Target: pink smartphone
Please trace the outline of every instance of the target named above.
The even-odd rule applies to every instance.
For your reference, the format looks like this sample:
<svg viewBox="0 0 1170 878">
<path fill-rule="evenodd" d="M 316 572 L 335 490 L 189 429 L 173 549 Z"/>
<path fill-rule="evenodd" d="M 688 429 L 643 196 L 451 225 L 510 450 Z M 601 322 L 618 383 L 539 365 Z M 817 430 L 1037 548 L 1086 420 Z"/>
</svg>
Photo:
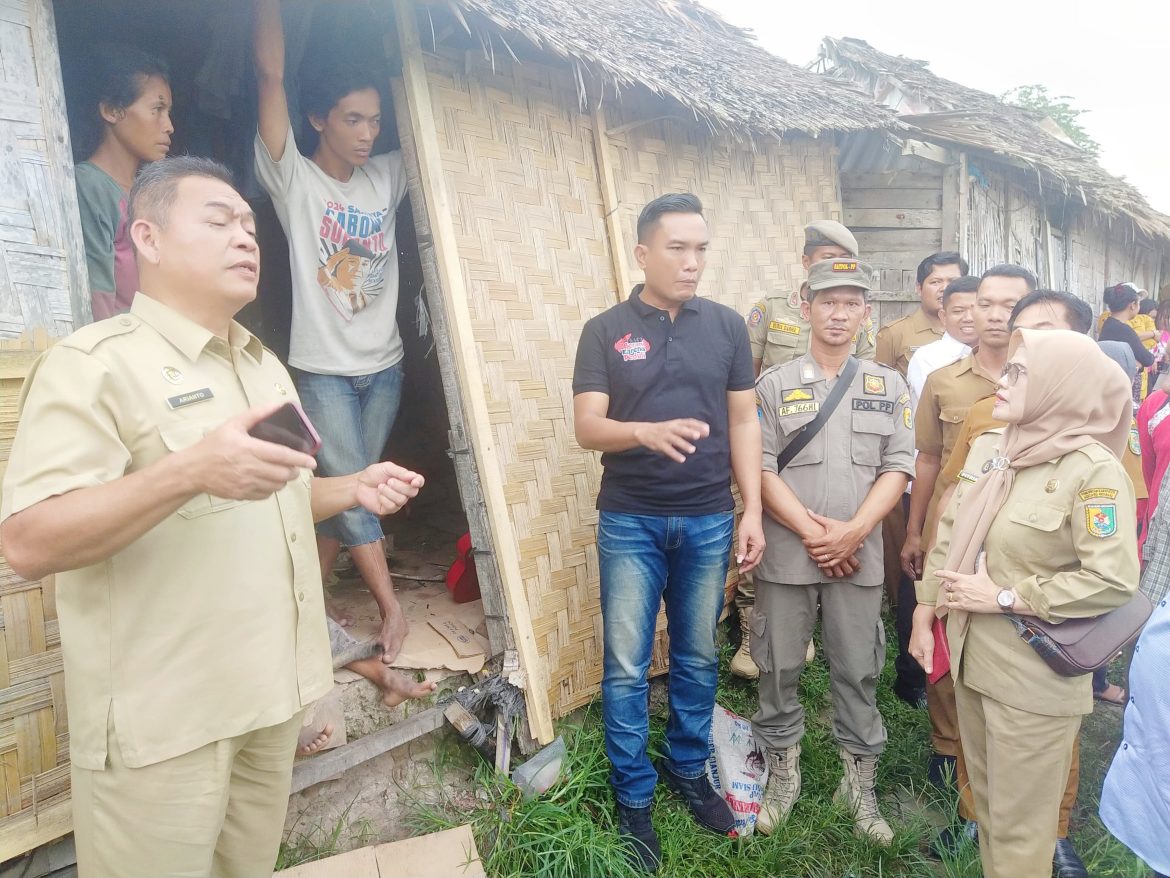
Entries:
<svg viewBox="0 0 1170 878">
<path fill-rule="evenodd" d="M 297 403 L 288 402 L 268 417 L 254 425 L 249 431 L 250 435 L 261 440 L 275 443 L 315 456 L 321 447 L 321 439 L 302 409 Z"/>
</svg>

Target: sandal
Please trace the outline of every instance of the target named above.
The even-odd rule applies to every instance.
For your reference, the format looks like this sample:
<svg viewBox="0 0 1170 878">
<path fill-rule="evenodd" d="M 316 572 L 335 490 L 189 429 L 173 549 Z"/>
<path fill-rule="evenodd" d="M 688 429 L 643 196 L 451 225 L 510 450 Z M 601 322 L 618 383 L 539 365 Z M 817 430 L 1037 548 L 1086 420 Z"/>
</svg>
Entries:
<svg viewBox="0 0 1170 878">
<path fill-rule="evenodd" d="M 1123 706 L 1127 703 L 1128 697 L 1126 689 L 1116 684 L 1110 683 L 1105 689 L 1099 692 L 1095 691 L 1093 694 L 1095 699 L 1106 703 Z"/>
</svg>

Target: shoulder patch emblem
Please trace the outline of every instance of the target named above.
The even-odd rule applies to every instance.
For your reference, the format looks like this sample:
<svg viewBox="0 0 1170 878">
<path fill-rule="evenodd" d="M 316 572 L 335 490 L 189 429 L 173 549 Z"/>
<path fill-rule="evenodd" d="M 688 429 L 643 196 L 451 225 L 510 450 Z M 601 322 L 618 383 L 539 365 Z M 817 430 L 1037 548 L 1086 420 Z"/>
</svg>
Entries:
<svg viewBox="0 0 1170 878">
<path fill-rule="evenodd" d="M 760 305 L 756 305 L 750 310 L 747 322 L 750 327 L 755 327 L 759 325 L 763 319 L 764 315 L 764 312 Z"/>
<path fill-rule="evenodd" d="M 1116 503 L 1086 505 L 1085 511 L 1087 532 L 1092 536 L 1099 538 L 1107 538 L 1113 536 L 1117 530 L 1117 520 Z"/>
<path fill-rule="evenodd" d="M 907 429 L 913 429 L 913 414 L 912 409 L 908 406 L 904 406 L 903 419 L 904 424 Z"/>
<path fill-rule="evenodd" d="M 907 405 L 910 400 L 910 395 L 908 392 L 904 392 L 901 396 L 898 397 L 897 402 L 898 405 Z"/>
<path fill-rule="evenodd" d="M 794 324 L 776 320 L 769 321 L 769 331 L 778 331 L 790 334 L 799 335 L 801 331 L 800 327 Z"/>
<path fill-rule="evenodd" d="M 784 393 L 782 397 L 782 402 L 787 403 L 803 401 L 809 401 L 814 399 L 814 395 L 809 389 L 799 388 Z"/>
<path fill-rule="evenodd" d="M 783 417 L 798 414 L 815 413 L 819 411 L 820 405 L 818 402 L 799 402 L 780 406 L 777 411 L 778 417 Z"/>
<path fill-rule="evenodd" d="M 865 374 L 863 385 L 864 393 L 868 395 L 885 395 L 886 389 L 885 377 L 880 375 Z"/>
<path fill-rule="evenodd" d="M 1102 488 L 1088 488 L 1077 493 L 1082 501 L 1087 501 L 1099 499 L 1115 500 L 1118 497 L 1119 491 L 1114 489 Z"/>
<path fill-rule="evenodd" d="M 961 482 L 974 483 L 978 480 L 978 476 L 965 469 L 960 471 L 958 478 Z"/>
<path fill-rule="evenodd" d="M 1136 425 L 1131 427 L 1129 435 L 1128 446 L 1131 453 L 1136 456 L 1141 456 L 1141 448 L 1139 434 Z"/>
</svg>

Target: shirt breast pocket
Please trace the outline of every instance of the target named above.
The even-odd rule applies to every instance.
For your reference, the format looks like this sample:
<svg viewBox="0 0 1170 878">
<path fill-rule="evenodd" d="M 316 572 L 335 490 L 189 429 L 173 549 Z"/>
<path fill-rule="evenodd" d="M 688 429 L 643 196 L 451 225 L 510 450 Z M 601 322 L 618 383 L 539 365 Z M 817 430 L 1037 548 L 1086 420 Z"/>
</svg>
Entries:
<svg viewBox="0 0 1170 878">
<path fill-rule="evenodd" d="M 203 439 L 207 433 L 219 426 L 195 423 L 179 423 L 159 426 L 159 433 L 163 444 L 170 453 L 179 452 L 191 447 Z M 239 506 L 246 501 L 228 499 L 202 492 L 191 498 L 178 510 L 178 514 L 185 519 L 193 519 Z"/>
<path fill-rule="evenodd" d="M 1053 537 L 1062 527 L 1068 513 L 1065 509 L 1034 501 L 1017 501 L 1011 505 L 1008 511 L 1008 519 L 1014 526 L 1016 540 L 1013 541 L 1009 554 L 1024 561 L 1045 560 L 1051 561 L 1053 557 Z"/>
<path fill-rule="evenodd" d="M 776 345 L 787 348 L 796 347 L 799 341 L 801 329 L 794 324 L 781 323 L 781 328 L 773 328 L 770 326 L 767 335 L 767 340 L 769 344 Z"/>
<path fill-rule="evenodd" d="M 852 433 L 851 446 L 852 460 L 857 465 L 871 467 L 880 467 L 882 462 L 882 446 L 885 437 L 891 435 L 894 430 L 894 424 L 889 416 L 879 412 L 852 412 Z"/>
<path fill-rule="evenodd" d="M 798 467 L 823 463 L 825 456 L 825 443 L 824 430 L 820 430 L 808 443 L 789 463 L 788 467 Z M 801 435 L 801 429 L 815 419 L 816 413 L 782 416 L 779 420 L 779 426 L 786 440 L 786 448 Z"/>
</svg>

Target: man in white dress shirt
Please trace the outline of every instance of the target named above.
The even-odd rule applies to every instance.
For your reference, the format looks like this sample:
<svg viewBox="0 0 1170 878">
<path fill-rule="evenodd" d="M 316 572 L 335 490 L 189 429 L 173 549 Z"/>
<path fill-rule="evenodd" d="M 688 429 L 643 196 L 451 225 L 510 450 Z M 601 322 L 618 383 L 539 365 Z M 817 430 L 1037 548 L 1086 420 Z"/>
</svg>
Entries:
<svg viewBox="0 0 1170 878">
<path fill-rule="evenodd" d="M 941 308 L 939 314 L 945 331 L 940 339 L 920 347 L 911 357 L 907 371 L 907 378 L 910 388 L 912 409 L 916 410 L 920 394 L 927 378 L 933 371 L 956 362 L 969 354 L 976 339 L 974 316 L 975 301 L 980 279 L 974 276 L 964 276 L 951 281 L 944 290 Z"/>
</svg>

